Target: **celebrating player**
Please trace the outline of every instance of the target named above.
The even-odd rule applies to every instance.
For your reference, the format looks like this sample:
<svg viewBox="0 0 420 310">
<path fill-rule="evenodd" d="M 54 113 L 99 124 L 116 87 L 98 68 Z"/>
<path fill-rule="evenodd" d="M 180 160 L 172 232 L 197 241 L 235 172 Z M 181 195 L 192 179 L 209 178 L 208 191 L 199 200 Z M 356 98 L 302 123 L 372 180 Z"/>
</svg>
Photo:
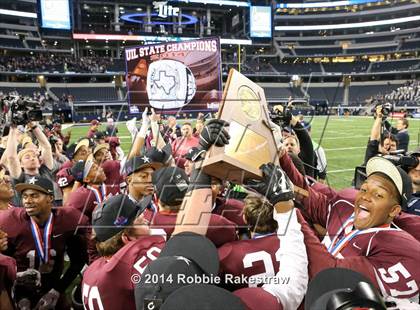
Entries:
<svg viewBox="0 0 420 310">
<path fill-rule="evenodd" d="M 31 283 L 16 286 L 15 299 L 19 307 L 37 306 L 43 309 L 52 308 L 61 304 L 64 310 L 65 300 L 63 293 L 76 277 L 87 260 L 86 249 L 86 235 L 83 229 L 77 229 L 79 222 L 82 226 L 87 224 L 87 218 L 82 216 L 78 210 L 71 208 L 52 208 L 53 202 L 53 185 L 48 179 L 40 177 L 33 177 L 25 183 L 16 184 L 16 190 L 22 194 L 22 204 L 24 208 L 15 208 L 0 213 L 0 229 L 7 233 L 8 241 L 8 248 L 4 253 L 16 259 L 18 272 L 40 273 L 40 283 L 36 279 Z M 70 265 L 63 276 L 65 250 L 70 258 Z M 27 273 L 21 276 L 26 277 Z"/>
</svg>

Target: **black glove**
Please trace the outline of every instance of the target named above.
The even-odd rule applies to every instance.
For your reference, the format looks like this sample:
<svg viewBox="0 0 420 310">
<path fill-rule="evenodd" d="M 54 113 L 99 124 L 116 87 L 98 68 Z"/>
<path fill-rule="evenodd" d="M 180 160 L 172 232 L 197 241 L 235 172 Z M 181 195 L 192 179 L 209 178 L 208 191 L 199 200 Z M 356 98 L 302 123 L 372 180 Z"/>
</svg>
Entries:
<svg viewBox="0 0 420 310">
<path fill-rule="evenodd" d="M 224 128 L 230 124 L 223 120 L 215 119 L 211 119 L 213 120 L 208 121 L 206 125 L 202 131 L 200 135 L 200 139 L 199 143 L 202 149 L 207 151 L 213 144 L 219 147 L 223 147 L 224 145 L 228 144 L 230 137 L 228 133 Z"/>
<path fill-rule="evenodd" d="M 262 180 L 252 180 L 248 181 L 247 186 L 255 190 L 259 193 L 263 195 L 274 205 L 281 201 L 286 201 L 290 200 L 294 198 L 294 192 L 292 183 L 284 171 L 280 167 L 275 165 L 272 162 L 267 164 L 263 164 L 260 168 L 262 170 L 263 176 Z"/>
<path fill-rule="evenodd" d="M 41 286 L 41 275 L 39 271 L 34 269 L 26 269 L 28 270 L 22 272 L 18 272 L 16 275 L 16 280 L 15 285 L 17 286 L 21 286 L 30 289 L 34 289 Z"/>
<path fill-rule="evenodd" d="M 44 295 L 39 301 L 35 308 L 37 310 L 44 310 L 55 309 L 55 307 L 57 303 L 60 296 L 60 293 L 54 289 L 52 289 Z"/>
</svg>

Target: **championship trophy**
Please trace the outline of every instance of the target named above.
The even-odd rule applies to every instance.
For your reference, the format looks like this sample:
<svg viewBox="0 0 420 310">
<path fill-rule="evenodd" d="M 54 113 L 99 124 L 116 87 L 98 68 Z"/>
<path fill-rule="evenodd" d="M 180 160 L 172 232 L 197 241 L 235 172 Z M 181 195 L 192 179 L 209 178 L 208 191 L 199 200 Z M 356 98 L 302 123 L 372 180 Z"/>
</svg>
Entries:
<svg viewBox="0 0 420 310">
<path fill-rule="evenodd" d="M 223 147 L 212 146 L 207 153 L 202 167 L 205 173 L 223 180 L 231 181 L 238 184 L 242 184 L 249 179 L 259 179 L 262 175 L 259 167 L 263 164 L 270 162 L 278 164 L 278 160 L 276 143 L 271 129 L 269 123 L 269 114 L 266 100 L 263 88 L 256 84 L 234 69 L 230 69 L 228 79 L 224 91 L 221 104 L 218 113 L 218 118 L 225 120 L 230 124 L 227 129 L 230 135 L 229 144 Z"/>
</svg>

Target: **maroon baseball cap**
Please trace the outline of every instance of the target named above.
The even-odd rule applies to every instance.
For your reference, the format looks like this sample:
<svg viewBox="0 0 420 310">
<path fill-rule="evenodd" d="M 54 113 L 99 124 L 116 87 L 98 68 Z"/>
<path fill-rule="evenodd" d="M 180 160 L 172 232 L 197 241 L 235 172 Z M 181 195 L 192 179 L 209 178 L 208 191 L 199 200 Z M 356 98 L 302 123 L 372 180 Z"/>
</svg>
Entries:
<svg viewBox="0 0 420 310">
<path fill-rule="evenodd" d="M 60 188 L 64 188 L 68 186 L 70 186 L 74 184 L 75 178 L 71 175 L 70 170 L 69 168 L 63 168 L 65 169 L 61 169 L 56 175 L 56 181 Z"/>
<path fill-rule="evenodd" d="M 93 120 L 89 123 L 93 126 L 94 125 L 98 125 L 101 123 L 96 119 Z"/>
</svg>

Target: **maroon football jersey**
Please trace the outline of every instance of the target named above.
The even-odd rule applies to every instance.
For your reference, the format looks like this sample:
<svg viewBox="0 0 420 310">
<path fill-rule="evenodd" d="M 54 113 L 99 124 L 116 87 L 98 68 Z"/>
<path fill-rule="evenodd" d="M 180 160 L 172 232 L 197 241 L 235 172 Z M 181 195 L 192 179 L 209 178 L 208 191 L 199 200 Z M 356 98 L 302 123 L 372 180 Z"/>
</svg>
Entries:
<svg viewBox="0 0 420 310">
<path fill-rule="evenodd" d="M 66 203 L 64 207 L 70 207 L 74 208 L 78 210 L 88 217 L 90 224 L 92 217 L 92 213 L 98 204 L 108 197 L 119 194 L 119 188 L 106 186 L 95 189 L 82 186 L 75 191 L 70 194 Z"/>
<path fill-rule="evenodd" d="M 30 268 L 39 270 L 42 274 L 42 284 L 43 288 L 53 287 L 59 291 L 63 291 L 72 281 L 80 271 L 87 259 L 86 248 L 86 233 L 85 229 L 78 227 L 79 223 L 85 227 L 88 223 L 86 217 L 82 216 L 78 210 L 60 207 L 61 208 L 53 208 L 53 224 L 50 241 L 50 259 L 48 264 L 40 265 L 40 258 L 37 252 L 34 238 L 31 231 L 30 218 L 22 207 L 0 212 L 0 229 L 4 231 L 8 234 L 8 250 L 4 253 L 16 259 L 17 271 L 24 271 Z M 61 278 L 64 266 L 64 254 L 66 251 L 73 266 L 67 270 L 66 274 Z M 42 235 L 44 232 L 44 227 L 39 227 Z"/>
<path fill-rule="evenodd" d="M 337 267 L 348 268 L 363 274 L 371 279 L 381 291 L 384 296 L 390 296 L 400 298 L 409 298 L 418 296 L 420 283 L 420 269 L 417 265 L 420 260 L 420 243 L 410 233 L 400 229 L 396 226 L 371 228 L 360 231 L 355 230 L 351 221 L 354 210 L 353 201 L 342 199 L 338 193 L 332 190 L 327 195 L 317 192 L 310 188 L 302 176 L 293 165 L 287 154 L 280 159 L 281 165 L 294 184 L 309 191 L 309 196 L 303 200 L 304 208 L 303 215 L 313 223 L 317 223 L 326 228 L 327 232 L 321 244 L 306 223 L 302 224 L 308 255 L 310 277 L 327 268 Z M 414 230 L 413 225 L 406 225 Z M 398 225 L 398 218 L 394 221 Z"/>
<path fill-rule="evenodd" d="M 212 213 L 210 220 L 206 236 L 209 239 L 218 247 L 228 242 L 232 241 L 237 240 L 236 225 L 232 222 L 221 216 Z M 174 231 L 176 225 L 177 217 L 177 213 L 171 212 L 160 211 L 153 213 L 149 210 L 146 210 L 144 214 L 146 219 L 150 222 L 150 227 L 162 229 L 166 232 L 168 239 Z"/>
<path fill-rule="evenodd" d="M 16 277 L 16 260 L 11 257 L 4 255 L 0 254 L 0 292 L 4 290 L 6 290 L 9 294 L 12 287 Z"/>
<path fill-rule="evenodd" d="M 244 202 L 234 199 L 225 199 L 217 198 L 216 200 L 214 210 L 213 208 L 212 213 L 220 215 L 224 217 L 234 223 L 240 227 L 247 227 L 246 223 L 244 222 L 243 215 Z"/>
<path fill-rule="evenodd" d="M 120 189 L 120 185 L 124 182 L 124 180 L 120 173 L 120 161 L 114 160 L 107 160 L 100 165 L 103 169 L 106 176 L 106 180 L 105 183 L 107 186 L 108 191 L 113 192 L 117 191 L 117 193 Z M 116 189 L 112 189 L 110 188 L 115 188 Z"/>
<path fill-rule="evenodd" d="M 240 298 L 247 310 L 283 310 L 283 306 L 277 299 L 277 298 L 262 288 L 256 287 L 258 288 L 252 287 L 254 288 L 244 288 L 234 291 L 233 294 Z"/>
<path fill-rule="evenodd" d="M 140 281 L 140 277 L 148 264 L 157 258 L 165 245 L 165 240 L 164 236 L 157 236 L 151 236 L 143 237 L 127 244 L 109 259 L 101 257 L 92 263 L 85 271 L 83 275 L 82 288 L 83 302 L 86 310 L 90 310 L 111 309 L 116 310 L 121 309 L 136 310 L 135 303 L 134 292 L 135 284 Z"/>
<path fill-rule="evenodd" d="M 239 281 L 242 282 L 232 286 L 228 285 L 229 289 L 235 289 L 247 287 L 257 287 L 258 281 L 275 276 L 279 270 L 280 266 L 280 262 L 276 258 L 276 254 L 280 248 L 280 240 L 276 234 L 269 234 L 260 236 L 254 239 L 246 240 L 241 240 L 228 243 L 218 249 L 220 264 L 220 271 L 223 279 L 227 276 L 239 276 L 244 275 L 248 281 Z M 227 284 L 232 284 L 233 281 L 227 279 Z"/>
</svg>

